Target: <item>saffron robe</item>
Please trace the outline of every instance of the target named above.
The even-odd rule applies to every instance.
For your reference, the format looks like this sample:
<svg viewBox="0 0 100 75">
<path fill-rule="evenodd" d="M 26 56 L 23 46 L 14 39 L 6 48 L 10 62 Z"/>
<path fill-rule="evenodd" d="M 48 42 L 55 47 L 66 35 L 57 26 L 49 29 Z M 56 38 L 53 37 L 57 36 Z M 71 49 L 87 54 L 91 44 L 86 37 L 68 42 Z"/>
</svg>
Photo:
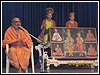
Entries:
<svg viewBox="0 0 100 75">
<path fill-rule="evenodd" d="M 55 51 L 57 52 L 53 52 L 53 55 L 58 55 L 63 56 L 64 55 L 61 49 L 62 48 L 55 48 Z"/>
<path fill-rule="evenodd" d="M 77 37 L 76 40 L 77 44 L 76 45 L 80 54 L 84 53 L 83 52 L 83 38 L 81 37 Z"/>
<path fill-rule="evenodd" d="M 87 52 L 88 55 L 93 56 L 97 55 L 97 54 L 96 50 L 92 47 L 93 48 L 88 48 L 88 54 Z"/>
<path fill-rule="evenodd" d="M 86 38 L 85 40 L 89 42 L 90 41 L 95 41 L 96 40 L 93 34 L 91 33 L 87 33 Z"/>
<path fill-rule="evenodd" d="M 72 28 L 77 28 L 78 27 L 78 23 L 75 21 L 74 20 L 72 24 L 70 20 L 68 22 L 67 20 L 65 27 Z"/>
</svg>

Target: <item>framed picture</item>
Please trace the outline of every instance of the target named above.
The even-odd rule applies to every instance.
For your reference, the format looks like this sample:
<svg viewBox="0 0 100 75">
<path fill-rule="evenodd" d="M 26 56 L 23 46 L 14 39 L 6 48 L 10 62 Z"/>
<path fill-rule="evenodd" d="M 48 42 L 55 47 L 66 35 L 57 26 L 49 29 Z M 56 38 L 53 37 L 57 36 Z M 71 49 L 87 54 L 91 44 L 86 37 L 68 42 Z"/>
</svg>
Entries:
<svg viewBox="0 0 100 75">
<path fill-rule="evenodd" d="M 50 35 L 51 51 L 51 55 L 52 57 L 61 58 L 59 57 L 66 58 L 84 58 L 91 57 L 89 58 L 93 57 L 97 57 L 98 54 L 97 43 L 96 29 L 94 28 L 74 28 L 58 27 L 53 27 L 55 28 L 51 28 L 50 31 Z M 94 53 L 96 54 L 93 54 Z"/>
</svg>

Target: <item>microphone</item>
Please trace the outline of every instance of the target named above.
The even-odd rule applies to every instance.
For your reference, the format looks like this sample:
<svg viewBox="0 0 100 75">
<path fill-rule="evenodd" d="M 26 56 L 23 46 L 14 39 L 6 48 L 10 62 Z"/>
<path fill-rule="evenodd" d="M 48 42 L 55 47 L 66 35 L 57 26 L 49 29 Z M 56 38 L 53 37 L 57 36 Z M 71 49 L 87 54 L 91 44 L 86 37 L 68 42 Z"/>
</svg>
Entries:
<svg viewBox="0 0 100 75">
<path fill-rule="evenodd" d="M 27 30 L 26 30 L 21 26 L 19 26 L 17 27 L 30 35 Z"/>
<path fill-rule="evenodd" d="M 23 30 L 21 26 L 17 26 L 18 28 Z"/>
<path fill-rule="evenodd" d="M 18 28 L 24 31 L 26 31 L 23 27 L 19 26 L 18 27 Z"/>
<path fill-rule="evenodd" d="M 29 34 L 29 35 L 35 39 L 40 42 L 43 42 L 37 38 L 29 33 L 28 33 L 29 32 L 25 30 L 22 26 L 18 26 L 18 28 L 22 30 Z"/>
</svg>

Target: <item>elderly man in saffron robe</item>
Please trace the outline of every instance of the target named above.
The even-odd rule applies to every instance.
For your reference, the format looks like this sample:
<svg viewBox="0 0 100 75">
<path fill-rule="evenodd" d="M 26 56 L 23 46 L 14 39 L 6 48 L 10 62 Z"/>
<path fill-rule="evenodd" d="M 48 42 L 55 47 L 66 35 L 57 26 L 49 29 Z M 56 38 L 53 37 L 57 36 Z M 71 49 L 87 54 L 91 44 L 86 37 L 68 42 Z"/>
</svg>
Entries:
<svg viewBox="0 0 100 75">
<path fill-rule="evenodd" d="M 16 68 L 18 69 L 18 73 L 20 73 L 24 71 L 26 68 L 27 70 L 28 64 L 29 66 L 29 61 L 31 54 L 31 50 L 30 50 L 32 45 L 33 45 L 31 37 L 29 35 L 28 31 L 24 28 L 23 28 L 21 24 L 21 20 L 17 17 L 14 17 L 12 20 L 12 26 L 9 27 L 6 31 L 4 36 L 3 45 L 4 48 L 6 44 L 9 44 L 10 46 L 9 50 L 7 56 L 8 54 L 8 59 L 9 59 L 11 64 Z M 19 29 L 20 26 L 22 29 Z"/>
</svg>

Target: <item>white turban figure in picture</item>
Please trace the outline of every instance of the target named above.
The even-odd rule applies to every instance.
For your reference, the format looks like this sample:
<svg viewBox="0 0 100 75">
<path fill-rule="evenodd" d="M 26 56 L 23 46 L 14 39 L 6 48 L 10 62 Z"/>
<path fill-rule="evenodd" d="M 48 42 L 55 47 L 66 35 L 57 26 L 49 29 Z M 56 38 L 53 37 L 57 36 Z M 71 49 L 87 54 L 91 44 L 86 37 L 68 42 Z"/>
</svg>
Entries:
<svg viewBox="0 0 100 75">
<path fill-rule="evenodd" d="M 54 33 L 52 37 L 52 40 L 55 41 L 62 41 L 62 39 L 60 35 L 61 34 L 59 34 L 57 29 L 54 29 Z"/>
</svg>

